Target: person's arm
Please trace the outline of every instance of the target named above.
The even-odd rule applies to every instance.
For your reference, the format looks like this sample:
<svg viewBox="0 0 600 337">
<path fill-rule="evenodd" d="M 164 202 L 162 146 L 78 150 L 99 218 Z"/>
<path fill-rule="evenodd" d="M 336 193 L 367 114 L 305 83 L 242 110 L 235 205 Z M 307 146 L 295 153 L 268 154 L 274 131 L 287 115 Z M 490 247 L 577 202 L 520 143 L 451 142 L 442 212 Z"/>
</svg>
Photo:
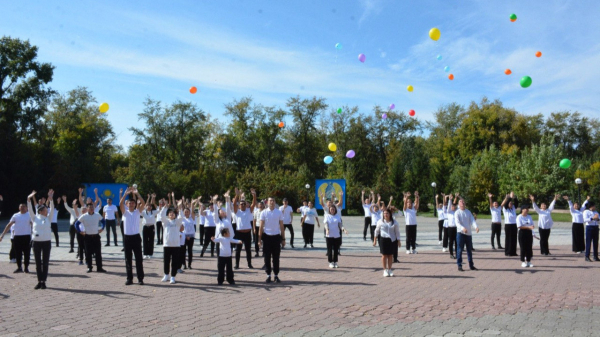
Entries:
<svg viewBox="0 0 600 337">
<path fill-rule="evenodd" d="M 137 197 L 139 201 L 137 209 L 141 212 L 145 207 L 146 203 L 141 195 L 137 189 L 134 189 L 133 192 Z"/>
<path fill-rule="evenodd" d="M 291 209 L 290 214 L 290 223 L 293 223 L 293 211 L 292 207 L 288 205 L 289 209 Z"/>
<path fill-rule="evenodd" d="M 225 197 L 226 204 L 225 205 L 226 218 L 230 223 L 232 220 L 231 210 L 232 208 L 231 201 L 229 193 L 229 191 L 227 191 Z M 234 234 L 232 233 L 231 233 L 232 235 Z"/>
<path fill-rule="evenodd" d="M 195 211 L 194 211 L 196 204 L 197 200 L 193 199 L 195 200 L 191 200 L 191 216 L 192 220 L 195 220 Z"/>
<path fill-rule="evenodd" d="M 504 199 L 501 204 L 501 207 L 504 208 L 505 208 L 505 207 L 508 203 L 509 198 L 509 194 L 506 194 L 505 198 Z"/>
<path fill-rule="evenodd" d="M 315 218 L 318 226 L 320 229 L 320 224 L 318 215 L 319 214 L 315 214 Z M 316 209 L 315 212 L 316 213 Z"/>
<path fill-rule="evenodd" d="M 78 190 L 79 194 L 79 201 L 81 206 L 82 204 L 82 208 L 85 204 L 85 201 L 83 195 L 83 194 L 84 189 L 83 188 L 79 188 Z"/>
<path fill-rule="evenodd" d="M 151 199 L 151 195 L 149 194 L 147 194 L 147 198 L 145 203 L 148 204 L 149 204 Z"/>
<path fill-rule="evenodd" d="M 393 199 L 393 195 L 392 197 L 391 195 L 388 203 L 387 208 L 390 208 L 392 204 Z"/>
<path fill-rule="evenodd" d="M 124 214 L 125 212 L 125 200 L 127 196 L 128 195 L 130 194 L 132 189 L 129 187 L 128 187 L 122 197 L 120 192 L 120 197 L 119 206 L 121 213 Z"/>
<path fill-rule="evenodd" d="M 530 195 L 529 197 L 532 203 L 532 206 L 535 212 L 539 214 L 541 210 L 539 208 L 535 202 L 535 199 L 533 195 Z"/>
<path fill-rule="evenodd" d="M 220 211 L 217 205 L 217 203 L 218 195 L 214 195 L 216 196 L 213 196 L 213 218 L 216 226 L 220 221 L 219 214 Z"/>
<path fill-rule="evenodd" d="M 479 233 L 479 229 L 476 222 L 476 218 L 477 214 L 471 214 L 471 227 L 474 228 L 475 228 L 476 233 Z"/>
<path fill-rule="evenodd" d="M 435 209 L 438 209 L 439 202 L 438 198 L 439 200 L 439 194 L 436 194 L 435 197 L 435 206 L 434 204 Z M 443 206 L 442 207 L 443 209 Z"/>
<path fill-rule="evenodd" d="M 74 212 L 76 220 L 77 219 L 78 219 L 80 215 L 79 212 L 79 210 L 77 206 L 77 199 L 74 199 L 72 204 L 73 206 L 73 208 L 72 208 Z"/>
<path fill-rule="evenodd" d="M 403 202 L 403 211 L 405 212 L 407 209 L 407 200 L 410 195 L 410 193 L 406 192 L 404 193 Z"/>
<path fill-rule="evenodd" d="M 490 193 L 488 193 L 489 205 L 490 209 L 494 208 L 493 207 L 493 203 L 492 199 L 493 195 Z"/>
<path fill-rule="evenodd" d="M 415 191 L 415 202 L 414 207 L 415 211 L 418 211 L 419 207 L 420 200 L 419 196 L 419 192 L 417 191 Z"/>
<path fill-rule="evenodd" d="M 285 247 L 285 232 L 284 228 L 283 219 L 281 218 L 280 217 L 279 222 L 280 228 L 282 240 L 282 247 Z"/>
<path fill-rule="evenodd" d="M 67 212 L 71 213 L 75 210 L 68 205 L 66 194 L 62 196 L 63 204 L 66 211 L 67 209 Z"/>
<path fill-rule="evenodd" d="M 558 200 L 559 195 L 557 194 L 556 194 L 554 199 L 550 204 L 548 208 L 548 211 L 551 212 L 554 210 L 555 205 L 557 198 Z"/>
<path fill-rule="evenodd" d="M 96 187 L 94 190 L 95 198 L 94 207 L 100 207 L 102 206 L 102 202 L 98 195 L 98 190 Z"/>
<path fill-rule="evenodd" d="M 236 240 L 238 239 L 231 238 L 229 241 L 235 244 L 241 244 L 244 243 L 240 240 Z"/>
<path fill-rule="evenodd" d="M 583 212 L 586 208 L 588 202 L 590 198 L 590 196 L 587 196 L 587 198 L 580 207 L 580 211 Z"/>
<path fill-rule="evenodd" d="M 36 214 L 32 205 L 31 202 L 37 204 L 35 201 L 35 197 L 36 191 L 33 191 L 29 196 L 28 194 L 27 203 L 28 213 L 30 217 L 31 221 L 32 220 L 35 218 Z"/>
<path fill-rule="evenodd" d="M 568 196 L 563 196 L 563 199 L 567 200 L 569 207 L 570 213 L 573 214 L 575 210 L 573 206 L 573 203 L 569 200 Z"/>
<path fill-rule="evenodd" d="M 250 190 L 253 198 L 252 203 L 250 207 L 251 213 L 253 213 L 255 208 L 257 204 L 256 192 L 254 188 L 251 188 Z"/>
<path fill-rule="evenodd" d="M 343 205 L 343 195 L 344 195 L 343 191 L 340 191 L 338 195 L 339 195 L 338 202 L 336 205 L 341 209 Z"/>
<path fill-rule="evenodd" d="M 374 233 L 374 237 L 373 246 L 376 246 L 377 244 L 377 238 L 380 234 L 381 230 L 381 223 L 378 221 L 376 225 L 376 227 Z"/>
<path fill-rule="evenodd" d="M 0 236 L 0 242 L 1 242 L 6 232 L 13 226 L 15 222 L 14 221 L 10 221 L 6 226 L 3 231 L 1 235 Z"/>
<path fill-rule="evenodd" d="M 48 215 L 52 220 L 53 214 L 54 210 L 55 212 L 55 207 L 53 198 L 54 194 L 54 190 L 53 189 L 49 189 L 48 193 L 49 205 L 49 211 Z"/>
<path fill-rule="evenodd" d="M 366 205 L 365 199 L 366 201 L 365 197 L 364 199 L 365 192 L 363 189 L 361 192 L 361 202 L 363 206 Z"/>
<path fill-rule="evenodd" d="M 240 198 L 240 192 L 238 188 L 236 187 L 234 190 L 235 195 L 233 201 L 233 212 L 236 213 L 237 213 L 239 206 L 238 208 L 238 204 L 237 204 Z"/>
</svg>

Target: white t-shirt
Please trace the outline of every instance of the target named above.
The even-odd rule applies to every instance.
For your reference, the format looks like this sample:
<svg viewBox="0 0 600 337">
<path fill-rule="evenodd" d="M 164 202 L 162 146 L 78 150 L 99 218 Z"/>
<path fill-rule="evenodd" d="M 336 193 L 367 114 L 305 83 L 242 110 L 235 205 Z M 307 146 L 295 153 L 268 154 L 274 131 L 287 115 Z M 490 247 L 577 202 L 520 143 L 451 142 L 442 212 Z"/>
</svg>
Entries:
<svg viewBox="0 0 600 337">
<path fill-rule="evenodd" d="M 252 229 L 252 225 L 251 223 L 253 219 L 253 215 L 249 208 L 247 207 L 245 211 L 238 209 L 237 213 L 235 214 L 237 227 L 238 230 L 248 230 Z"/>
<path fill-rule="evenodd" d="M 164 230 L 164 234 L 163 247 L 181 247 L 180 241 L 181 237 L 180 229 L 182 224 L 182 219 L 183 218 L 179 217 L 174 220 L 168 218 L 164 218 L 163 225 Z"/>
<path fill-rule="evenodd" d="M 371 205 L 370 203 L 368 204 L 363 204 L 364 214 L 365 217 L 367 217 L 371 216 L 371 211 L 370 209 Z"/>
<path fill-rule="evenodd" d="M 534 226 L 534 224 L 532 218 L 529 214 L 527 216 L 523 216 L 521 213 L 518 217 L 517 215 L 516 222 L 518 228 L 525 226 L 524 227 Z"/>
<path fill-rule="evenodd" d="M 23 213 L 18 212 L 11 217 L 10 222 L 14 222 L 12 227 L 14 230 L 14 235 L 16 236 L 27 235 L 31 235 L 31 220 L 29 212 Z"/>
<path fill-rule="evenodd" d="M 268 235 L 278 235 L 282 234 L 281 232 L 280 221 L 283 221 L 283 213 L 279 209 L 275 208 L 272 211 L 269 207 L 261 212 L 260 220 L 265 222 L 264 224 L 265 228 L 264 229 L 264 233 Z"/>
<path fill-rule="evenodd" d="M 342 220 L 339 214 L 332 215 L 330 214 L 325 214 L 325 217 L 324 222 L 326 227 L 327 225 L 328 233 L 327 237 L 330 238 L 339 238 L 342 226 Z"/>
<path fill-rule="evenodd" d="M 134 235 L 139 234 L 140 220 L 141 215 L 138 209 L 136 209 L 131 213 L 127 208 L 123 215 L 123 223 L 124 235 Z"/>
<path fill-rule="evenodd" d="M 98 234 L 99 230 L 99 223 L 102 219 L 102 217 L 99 213 L 95 213 L 91 214 L 86 213 L 86 214 L 81 215 L 78 220 L 81 222 L 84 228 L 84 231 L 86 235 L 93 235 Z"/>
<path fill-rule="evenodd" d="M 404 223 L 407 225 L 417 225 L 417 221 L 416 216 L 417 212 L 414 208 L 407 208 L 404 212 L 406 222 Z"/>
<path fill-rule="evenodd" d="M 492 223 L 501 223 L 501 218 L 502 220 L 501 213 L 501 208 L 499 207 L 490 207 L 490 210 L 492 218 Z"/>
<path fill-rule="evenodd" d="M 214 212 L 209 209 L 206 209 L 205 211 L 206 213 L 205 220 L 205 227 L 216 227 L 216 225 L 214 219 Z"/>
<path fill-rule="evenodd" d="M 113 205 L 106 205 L 103 207 L 103 211 L 106 220 L 115 220 L 116 218 L 116 214 L 118 211 L 118 209 L 116 205 L 112 204 Z"/>
<path fill-rule="evenodd" d="M 153 210 L 149 212 L 146 210 L 144 210 L 141 214 L 143 218 L 143 224 L 146 226 L 151 226 L 155 224 L 156 222 L 157 214 L 160 212 L 157 210 Z"/>
<path fill-rule="evenodd" d="M 284 225 L 293 223 L 292 222 L 292 216 L 293 210 L 291 206 L 290 205 L 286 206 L 283 206 L 279 207 L 279 209 L 283 214 L 283 219 Z"/>
<path fill-rule="evenodd" d="M 168 219 L 167 213 L 168 209 L 167 205 L 166 205 L 161 208 L 159 207 L 158 212 L 156 218 L 156 222 L 160 222 L 167 221 Z"/>
<path fill-rule="evenodd" d="M 195 224 L 194 218 L 193 220 L 191 216 L 189 217 L 183 217 L 182 224 L 183 222 L 184 227 L 184 231 L 185 235 L 194 235 L 195 233 L 195 229 L 194 227 L 196 223 Z"/>
<path fill-rule="evenodd" d="M 313 209 L 307 207 L 304 211 L 303 216 L 305 216 L 304 223 L 307 224 L 315 224 L 318 214 L 315 208 L 311 208 Z"/>
<path fill-rule="evenodd" d="M 516 224 L 517 218 L 516 213 L 514 207 L 512 208 L 502 208 L 502 210 L 504 214 L 505 221 L 505 225 L 508 224 Z"/>
<path fill-rule="evenodd" d="M 231 244 L 236 244 L 242 241 L 235 239 L 234 239 L 230 237 L 216 237 L 214 241 L 220 243 L 219 248 L 220 246 L 219 256 L 222 257 L 231 257 L 232 253 Z"/>
<path fill-rule="evenodd" d="M 372 219 L 372 224 L 377 224 L 380 219 L 381 221 L 382 215 L 382 211 L 380 210 L 376 211 L 370 211 L 370 215 Z"/>
<path fill-rule="evenodd" d="M 254 210 L 254 215 L 253 213 L 254 219 L 254 224 L 256 228 L 260 228 L 260 215 L 262 211 L 257 206 Z"/>
</svg>

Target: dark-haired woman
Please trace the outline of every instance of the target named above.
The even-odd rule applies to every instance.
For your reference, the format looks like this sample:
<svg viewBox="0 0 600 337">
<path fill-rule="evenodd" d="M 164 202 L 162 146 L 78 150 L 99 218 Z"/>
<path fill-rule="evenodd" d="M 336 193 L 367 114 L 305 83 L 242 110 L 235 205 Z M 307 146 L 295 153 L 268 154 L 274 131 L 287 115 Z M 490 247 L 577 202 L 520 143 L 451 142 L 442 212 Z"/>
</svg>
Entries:
<svg viewBox="0 0 600 337">
<path fill-rule="evenodd" d="M 583 212 L 585 211 L 588 202 L 591 196 L 588 196 L 586 200 L 580 207 L 579 203 L 574 203 L 570 201 L 568 196 L 563 196 L 563 199 L 567 200 L 569 205 L 570 212 L 572 216 L 572 251 L 580 254 L 585 251 L 584 228 Z"/>
<path fill-rule="evenodd" d="M 393 277 L 393 272 L 392 268 L 393 262 L 393 257 L 394 251 L 397 251 L 401 247 L 399 223 L 393 218 L 390 208 L 383 211 L 382 219 L 377 222 L 375 230 L 375 238 L 373 242 L 373 246 L 377 246 L 377 241 L 379 238 L 380 252 L 382 255 L 383 277 Z"/>
<path fill-rule="evenodd" d="M 324 225 L 326 232 L 327 253 L 328 253 L 329 268 L 338 268 L 338 259 L 339 249 L 341 242 L 341 232 L 349 233 L 343 228 L 342 220 L 336 206 L 334 205 L 329 207 L 329 213 L 325 214 L 324 221 Z"/>
</svg>

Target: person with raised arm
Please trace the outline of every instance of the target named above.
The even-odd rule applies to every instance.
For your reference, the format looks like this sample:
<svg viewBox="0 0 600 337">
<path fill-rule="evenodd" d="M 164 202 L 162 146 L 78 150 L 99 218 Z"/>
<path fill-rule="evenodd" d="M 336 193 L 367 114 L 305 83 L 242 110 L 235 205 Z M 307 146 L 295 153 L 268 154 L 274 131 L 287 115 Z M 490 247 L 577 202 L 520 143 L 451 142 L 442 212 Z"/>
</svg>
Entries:
<svg viewBox="0 0 600 337">
<path fill-rule="evenodd" d="M 231 250 L 232 244 L 237 244 L 238 246 L 242 244 L 242 241 L 237 239 L 231 238 L 231 234 L 228 227 L 220 227 L 219 238 L 212 237 L 211 240 L 219 244 L 218 269 L 218 273 L 217 280 L 219 285 L 222 285 L 226 277 L 228 283 L 232 285 L 236 284 L 235 283 L 234 278 L 234 273 L 232 267 L 232 254 Z"/>
<path fill-rule="evenodd" d="M 157 240 L 156 245 L 163 245 L 163 221 L 166 221 L 168 217 L 167 212 L 172 205 L 163 198 L 159 200 L 158 211 L 156 218 L 156 234 Z"/>
<path fill-rule="evenodd" d="M 70 225 L 69 231 L 70 239 L 70 249 L 69 253 L 74 253 L 74 245 L 75 239 L 77 232 L 74 226 L 74 224 L 77 220 L 79 212 L 78 213 L 77 201 L 75 198 L 72 202 L 73 207 L 69 207 L 66 195 L 62 195 L 63 204 L 65 209 L 70 215 L 70 221 L 69 219 Z"/>
<path fill-rule="evenodd" d="M 164 282 L 170 281 L 170 284 L 176 284 L 175 278 L 180 267 L 180 243 L 181 235 L 184 230 L 183 219 L 180 212 L 178 217 L 175 210 L 176 209 L 169 208 L 166 215 L 163 219 L 162 225 L 164 230 L 163 245 L 163 255 L 164 259 L 163 264 L 163 269 L 164 275 L 161 281 Z"/>
<path fill-rule="evenodd" d="M 538 229 L 540 233 L 540 246 L 541 254 L 546 256 L 551 255 L 549 248 L 549 238 L 553 224 L 551 213 L 554 208 L 556 200 L 561 196 L 556 194 L 553 200 L 547 208 L 546 203 L 541 203 L 539 208 L 535 202 L 535 199 L 533 195 L 529 196 L 532 203 L 533 208 L 538 215 Z"/>
<path fill-rule="evenodd" d="M 451 259 L 456 259 L 458 252 L 458 247 L 456 239 L 458 234 L 456 221 L 455 220 L 455 213 L 457 209 L 456 204 L 459 199 L 459 193 L 455 193 L 453 200 L 452 198 L 452 194 L 448 194 L 448 202 L 445 211 L 445 213 L 448 219 L 447 223 L 448 235 L 448 250 L 450 254 Z"/>
<path fill-rule="evenodd" d="M 443 198 L 442 212 L 443 218 L 443 227 L 442 248 L 442 252 L 447 252 L 448 250 L 448 243 L 449 239 L 448 230 L 448 214 L 446 214 L 446 209 L 451 195 L 446 195 L 442 192 L 441 194 Z M 439 215 L 439 210 L 438 213 Z"/>
<path fill-rule="evenodd" d="M 155 201 L 156 195 L 152 194 L 153 195 L 148 194 L 145 210 L 142 212 L 143 222 L 142 238 L 143 242 L 143 254 L 144 258 L 150 258 L 153 256 L 154 250 L 155 224 L 156 224 L 157 216 L 160 211 L 156 209 L 156 205 Z"/>
<path fill-rule="evenodd" d="M 514 202 L 515 198 L 513 191 L 506 195 L 501 205 L 504 216 L 505 224 L 504 228 L 505 230 L 505 256 L 517 256 L 517 239 L 518 235 L 517 220 L 516 210 Z"/>
<path fill-rule="evenodd" d="M 143 265 L 142 240 L 139 232 L 140 226 L 141 211 L 145 208 L 145 203 L 137 188 L 129 187 L 121 198 L 119 204 L 124 223 L 123 225 L 124 233 L 123 243 L 125 251 L 125 260 L 127 279 L 125 285 L 129 285 L 133 284 L 133 256 L 135 256 L 136 264 L 136 273 L 139 285 L 143 285 L 144 273 Z M 138 202 L 133 199 L 126 200 L 128 195 L 137 196 Z"/>
<path fill-rule="evenodd" d="M 113 204 L 112 198 L 107 198 L 107 204 L 103 208 L 103 215 L 106 225 L 105 224 L 106 230 L 106 242 L 105 246 L 110 246 L 110 234 L 112 229 L 114 245 L 117 246 L 118 244 L 116 226 L 116 218 L 118 211 L 117 206 Z"/>
<path fill-rule="evenodd" d="M 343 226 L 341 218 L 336 207 L 331 205 L 328 210 L 324 217 L 324 226 L 326 230 L 326 240 L 328 257 L 329 267 L 332 268 L 338 268 L 338 256 L 339 246 L 341 239 L 341 232 L 343 231 L 347 233 Z"/>
<path fill-rule="evenodd" d="M 191 202 L 185 204 L 183 212 L 183 220 L 185 239 L 185 252 L 187 252 L 187 268 L 185 261 L 185 254 L 183 262 L 181 261 L 183 265 L 183 269 L 192 269 L 193 253 L 193 247 L 195 239 L 195 213 L 193 210 L 196 204 L 197 200 L 191 200 Z M 182 200 L 184 199 L 182 196 Z"/>
<path fill-rule="evenodd" d="M 252 198 L 252 203 L 248 208 L 247 201 L 244 199 L 240 200 L 241 191 L 236 188 L 235 191 L 235 196 L 233 202 L 233 212 L 236 218 L 237 230 L 235 233 L 235 239 L 239 240 L 242 242 L 246 252 L 246 257 L 248 268 L 253 270 L 252 261 L 252 233 L 254 229 L 253 226 L 253 214 L 256 203 L 256 190 L 251 189 Z M 235 261 L 234 269 L 239 269 L 239 264 L 241 256 L 242 244 L 236 246 Z M 237 205 L 239 200 L 239 206 Z"/>
<path fill-rule="evenodd" d="M 205 252 L 210 244 L 211 257 L 214 257 L 215 243 L 211 238 L 216 235 L 216 224 L 214 220 L 214 214 L 217 213 L 218 215 L 218 207 L 216 203 L 214 203 L 212 197 L 206 210 L 202 204 L 201 208 L 201 212 L 205 217 L 205 225 L 204 241 L 200 257 L 203 257 Z"/>
<path fill-rule="evenodd" d="M 590 253 L 593 248 L 593 261 L 600 261 L 598 254 L 599 225 L 599 214 L 596 210 L 596 206 L 593 201 L 588 201 L 588 209 L 584 211 L 583 216 L 583 220 L 585 224 L 586 228 L 586 232 L 585 236 L 586 238 L 585 261 L 592 262 L 590 258 Z"/>
<path fill-rule="evenodd" d="M 522 263 L 521 266 L 525 268 L 526 267 L 534 267 L 531 263 L 533 252 L 532 246 L 533 244 L 533 237 L 534 223 L 529 213 L 528 205 L 521 205 L 521 213 L 516 219 L 518 231 L 518 237 L 520 249 L 520 259 Z"/>
<path fill-rule="evenodd" d="M 53 211 L 48 213 L 48 217 L 50 218 L 51 222 L 51 230 L 54 235 L 56 247 L 59 247 L 58 221 L 58 207 L 60 204 L 61 199 L 57 198 L 56 202 L 56 206 L 53 210 Z M 46 200 L 46 208 L 49 209 L 50 205 L 51 201 L 52 203 L 54 199 L 48 198 Z"/>
<path fill-rule="evenodd" d="M 364 212 L 364 221 L 363 238 L 365 242 L 367 239 L 366 234 L 367 236 L 367 231 L 369 231 L 371 236 L 371 241 L 375 240 L 374 239 L 374 226 L 377 224 L 373 224 L 370 211 L 371 207 L 371 200 L 373 199 L 366 198 L 365 200 L 365 192 L 366 191 L 362 190 L 361 195 L 361 199 L 362 205 Z M 373 191 L 371 191 L 371 196 L 373 195 Z"/>
<path fill-rule="evenodd" d="M 38 282 L 34 289 L 46 289 L 46 284 L 48 273 L 50 253 L 51 249 L 52 225 L 52 215 L 55 210 L 53 199 L 54 192 L 51 188 L 48 192 L 49 209 L 45 204 L 38 205 L 36 210 L 33 209 L 32 204 L 36 191 L 33 191 L 28 197 L 27 203 L 28 211 L 32 225 L 32 243 L 36 265 L 36 271 Z"/>
<path fill-rule="evenodd" d="M 472 254 L 472 227 L 474 227 L 477 234 L 479 231 L 473 215 L 466 207 L 465 201 L 461 198 L 459 201 L 459 209 L 455 212 L 454 217 L 458 233 L 456 237 L 457 245 L 457 259 L 458 271 L 465 271 L 462 267 L 462 254 L 466 244 L 467 256 L 470 270 L 478 270 L 474 265 Z"/>
<path fill-rule="evenodd" d="M 270 197 L 268 199 L 268 208 L 261 212 L 260 221 L 259 243 L 263 248 L 264 257 L 267 277 L 266 282 L 271 284 L 272 280 L 271 272 L 274 272 L 274 280 L 277 284 L 281 281 L 278 276 L 280 263 L 280 254 L 282 246 L 285 246 L 285 234 L 283 224 L 283 215 L 281 211 L 275 207 L 275 202 L 274 198 Z"/>
<path fill-rule="evenodd" d="M 586 200 L 580 207 L 579 203 L 574 203 L 570 201 L 568 196 L 564 195 L 563 199 L 568 201 L 570 212 L 572 216 L 572 251 L 579 254 L 583 253 L 585 249 L 584 230 L 583 212 L 586 210 L 586 206 L 590 199 L 588 195 Z"/>
<path fill-rule="evenodd" d="M 445 219 L 444 210 L 445 197 L 441 204 L 439 201 L 439 194 L 435 194 L 435 201 L 437 214 L 438 222 L 438 245 L 442 245 L 443 241 L 443 236 L 442 236 L 444 229 L 444 223 Z"/>
<path fill-rule="evenodd" d="M 259 243 L 260 221 L 260 216 L 261 212 L 265 209 L 265 203 L 262 201 L 260 201 L 255 208 L 255 209 L 253 213 L 254 222 L 253 220 L 255 234 L 254 232 L 255 240 L 255 257 L 259 257 L 260 247 Z"/>
<path fill-rule="evenodd" d="M 494 238 L 496 238 L 498 249 L 503 249 L 500 242 L 501 238 L 502 225 L 501 222 L 502 218 L 501 213 L 502 210 L 499 205 L 497 201 L 492 200 L 494 194 L 488 193 L 489 204 L 490 208 L 491 216 L 492 220 L 491 227 L 492 234 L 491 235 L 491 245 L 493 250 L 496 250 L 494 243 Z"/>
<path fill-rule="evenodd" d="M 410 192 L 405 193 L 404 200 L 403 210 L 405 215 L 406 227 L 405 225 L 406 245 L 406 254 L 417 254 L 416 248 L 417 226 L 417 220 L 416 216 L 418 211 L 419 205 L 419 195 L 418 191 L 415 191 L 415 200 L 414 205 L 410 197 L 411 196 Z"/>
<path fill-rule="evenodd" d="M 233 208 L 231 204 L 230 193 L 229 190 L 224 194 L 225 202 L 225 210 L 221 209 L 217 206 L 217 211 L 213 213 L 213 219 L 215 224 L 216 238 L 220 238 L 222 228 L 228 228 L 231 234 L 234 232 L 232 223 L 231 222 L 231 211 Z M 220 253 L 220 243 L 217 242 L 217 258 Z M 213 204 L 217 204 L 218 194 L 213 197 Z"/>
</svg>

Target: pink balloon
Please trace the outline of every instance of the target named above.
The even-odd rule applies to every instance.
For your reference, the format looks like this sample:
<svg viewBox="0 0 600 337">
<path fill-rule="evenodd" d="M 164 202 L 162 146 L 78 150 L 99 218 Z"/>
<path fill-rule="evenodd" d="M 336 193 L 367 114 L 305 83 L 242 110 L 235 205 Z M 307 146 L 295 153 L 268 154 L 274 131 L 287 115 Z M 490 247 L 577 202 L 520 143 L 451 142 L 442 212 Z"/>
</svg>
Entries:
<svg viewBox="0 0 600 337">
<path fill-rule="evenodd" d="M 387 119 L 387 117 L 388 117 L 386 113 L 383 113 L 382 115 L 382 119 Z"/>
<path fill-rule="evenodd" d="M 353 150 L 349 150 L 348 152 L 347 150 L 346 157 L 351 159 L 352 158 L 355 156 L 355 151 Z"/>
<path fill-rule="evenodd" d="M 394 110 L 395 108 L 395 104 L 392 103 L 389 107 L 389 110 Z"/>
<path fill-rule="evenodd" d="M 361 53 L 361 54 L 358 55 L 358 60 L 363 63 L 365 62 L 366 58 L 366 56 L 365 55 Z"/>
</svg>

